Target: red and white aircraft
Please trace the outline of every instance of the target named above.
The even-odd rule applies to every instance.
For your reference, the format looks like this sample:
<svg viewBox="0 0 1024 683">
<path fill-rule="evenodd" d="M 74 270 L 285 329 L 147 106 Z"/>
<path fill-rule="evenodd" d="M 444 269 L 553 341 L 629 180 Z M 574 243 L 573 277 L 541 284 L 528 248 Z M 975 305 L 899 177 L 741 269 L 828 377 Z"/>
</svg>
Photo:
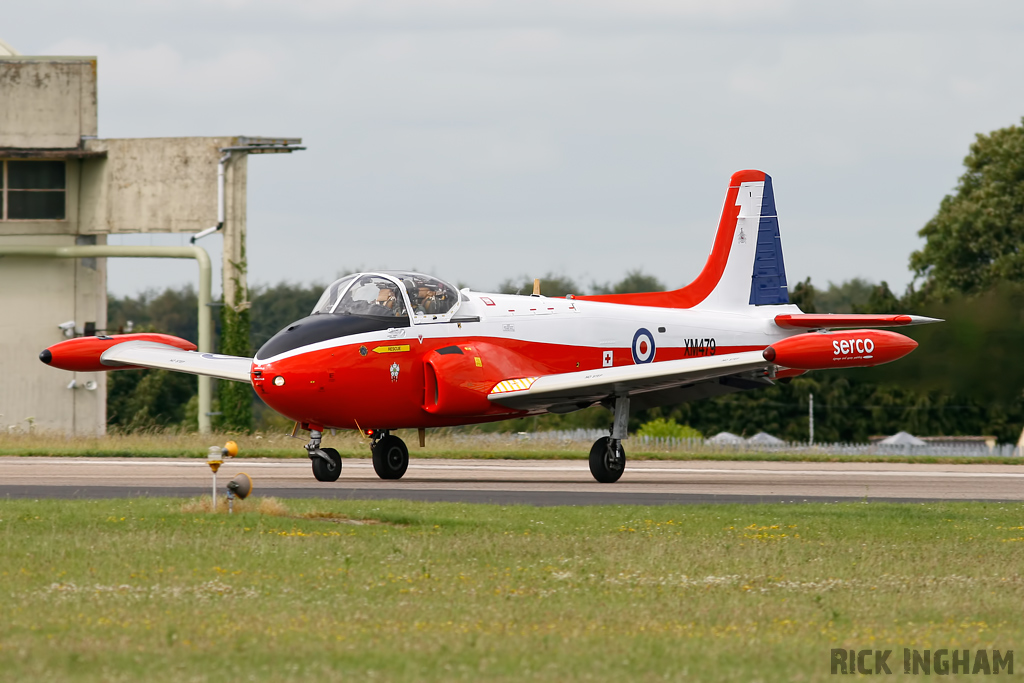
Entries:
<svg viewBox="0 0 1024 683">
<path fill-rule="evenodd" d="M 337 481 L 343 467 L 337 450 L 321 446 L 325 429 L 356 429 L 370 436 L 374 470 L 383 479 L 400 479 L 408 469 L 408 448 L 391 430 L 428 427 L 474 424 L 545 413 L 565 413 L 601 403 L 615 413 L 610 435 L 597 440 L 590 452 L 590 469 L 597 482 L 616 482 L 624 472 L 628 411 L 762 387 L 809 370 L 879 365 L 900 358 L 918 346 L 910 337 L 874 328 L 920 324 L 937 320 L 911 315 L 806 315 L 790 304 L 771 177 L 760 171 L 745 170 L 732 175 L 713 249 L 701 273 L 689 286 L 666 292 L 557 298 L 477 293 L 419 273 L 392 271 L 356 273 L 330 284 L 310 315 L 281 330 L 251 358 L 198 353 L 190 342 L 166 335 L 138 334 L 72 339 L 41 352 L 42 361 L 66 370 L 95 371 L 132 367 L 158 368 L 250 383 L 263 401 L 310 433 L 307 449 L 317 481 Z"/>
</svg>

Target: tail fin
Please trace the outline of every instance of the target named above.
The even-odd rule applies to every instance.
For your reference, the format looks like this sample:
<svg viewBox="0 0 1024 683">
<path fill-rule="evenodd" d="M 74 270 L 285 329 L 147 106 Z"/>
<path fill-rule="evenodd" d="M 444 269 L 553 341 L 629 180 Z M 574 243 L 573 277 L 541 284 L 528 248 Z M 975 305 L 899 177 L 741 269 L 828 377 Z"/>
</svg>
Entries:
<svg viewBox="0 0 1024 683">
<path fill-rule="evenodd" d="M 692 283 L 678 290 L 654 293 L 584 296 L 579 299 L 634 305 L 673 308 L 704 308 L 718 310 L 737 310 L 750 306 L 788 304 L 789 300 L 782 248 L 771 177 L 761 171 L 743 170 L 732 175 L 715 241 L 710 255 L 702 271 Z"/>
</svg>

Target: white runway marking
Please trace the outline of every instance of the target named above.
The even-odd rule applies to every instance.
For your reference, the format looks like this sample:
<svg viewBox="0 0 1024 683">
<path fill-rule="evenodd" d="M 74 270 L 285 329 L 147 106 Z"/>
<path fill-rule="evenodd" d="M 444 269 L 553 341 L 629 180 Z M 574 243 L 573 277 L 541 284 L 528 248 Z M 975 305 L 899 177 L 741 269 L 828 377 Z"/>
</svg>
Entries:
<svg viewBox="0 0 1024 683">
<path fill-rule="evenodd" d="M 672 467 L 647 465 L 650 461 L 627 463 L 627 474 L 692 474 L 823 476 L 868 476 L 891 477 L 1003 478 L 1024 479 L 1024 472 L 940 470 L 907 469 L 889 470 L 841 469 L 842 463 L 821 463 L 822 469 L 758 468 L 747 469 L 740 466 L 729 468 L 695 467 L 682 464 Z M 509 464 L 474 461 L 461 461 L 441 463 L 414 459 L 410 461 L 410 471 L 443 471 L 540 473 L 544 472 L 585 473 L 589 475 L 589 467 L 586 461 L 574 461 L 556 465 L 540 464 L 536 461 L 513 461 Z M 46 464 L 60 463 L 89 469 L 97 465 L 143 467 L 176 467 L 202 470 L 206 461 L 202 459 L 105 459 L 83 458 L 25 458 L 3 459 L 5 466 L 37 467 Z M 309 469 L 309 461 L 302 459 L 271 461 L 238 459 L 225 461 L 223 467 L 243 467 L 266 469 Z M 368 459 L 344 458 L 343 469 L 372 470 L 372 464 Z M 992 467 L 983 465 L 954 465 L 949 468 Z M 797 464 L 780 462 L 779 466 Z"/>
</svg>

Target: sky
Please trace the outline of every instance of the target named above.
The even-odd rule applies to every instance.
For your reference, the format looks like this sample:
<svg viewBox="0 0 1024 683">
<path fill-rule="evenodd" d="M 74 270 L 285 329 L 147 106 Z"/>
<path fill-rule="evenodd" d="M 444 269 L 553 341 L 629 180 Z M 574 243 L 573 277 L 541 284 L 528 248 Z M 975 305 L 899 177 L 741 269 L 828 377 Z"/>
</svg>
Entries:
<svg viewBox="0 0 1024 683">
<path fill-rule="evenodd" d="M 790 286 L 809 276 L 819 287 L 857 277 L 888 282 L 898 293 L 912 280 L 908 255 L 923 244 L 917 233 L 955 186 L 974 135 L 1020 123 L 1024 110 L 1024 3 L 1012 0 L 971 2 L 885 0 L 839 3 L 792 0 L 288 0 L 38 0 L 4 7 L 0 37 L 25 54 L 90 55 L 99 58 L 99 132 L 101 137 L 241 135 L 302 137 L 307 151 L 249 158 L 248 200 L 250 284 L 325 283 L 356 268 L 418 269 L 479 290 L 493 289 L 504 279 L 558 273 L 585 285 L 618 280 L 638 267 L 676 288 L 695 278 L 710 251 L 730 174 L 753 167 L 772 175 Z M 119 297 L 196 281 L 190 262 L 110 260 L 108 288 Z M 184 235 L 143 235 L 112 238 L 111 243 L 183 244 Z M 200 242 L 219 260 L 220 236 Z"/>
</svg>

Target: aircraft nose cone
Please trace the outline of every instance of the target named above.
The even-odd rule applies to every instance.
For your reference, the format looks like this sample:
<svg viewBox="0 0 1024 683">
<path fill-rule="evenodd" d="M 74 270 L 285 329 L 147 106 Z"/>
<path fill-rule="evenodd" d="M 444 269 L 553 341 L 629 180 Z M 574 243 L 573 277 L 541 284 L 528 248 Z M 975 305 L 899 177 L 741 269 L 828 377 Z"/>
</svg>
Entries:
<svg viewBox="0 0 1024 683">
<path fill-rule="evenodd" d="M 52 354 L 49 349 L 45 349 L 38 355 L 41 361 L 46 364 L 50 364 L 52 361 Z"/>
</svg>

